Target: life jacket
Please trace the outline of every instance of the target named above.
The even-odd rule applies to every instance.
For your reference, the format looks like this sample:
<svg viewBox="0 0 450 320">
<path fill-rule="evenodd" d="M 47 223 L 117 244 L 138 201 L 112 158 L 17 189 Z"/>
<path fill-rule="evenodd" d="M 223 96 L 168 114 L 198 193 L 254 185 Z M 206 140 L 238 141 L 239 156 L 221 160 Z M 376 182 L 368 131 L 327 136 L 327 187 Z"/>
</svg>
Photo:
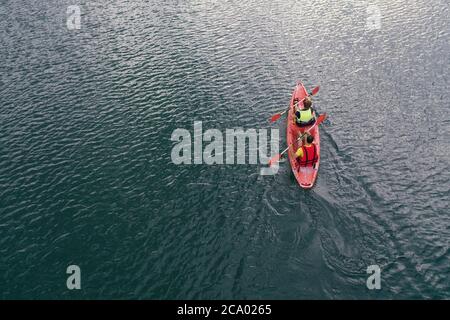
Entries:
<svg viewBox="0 0 450 320">
<path fill-rule="evenodd" d="M 304 156 L 298 159 L 300 167 L 301 166 L 311 166 L 315 164 L 318 160 L 316 145 L 314 143 L 308 146 L 302 145 L 303 155 Z"/>
<path fill-rule="evenodd" d="M 297 117 L 296 115 L 296 120 L 297 124 L 303 124 L 311 122 L 313 118 L 313 115 L 312 108 L 310 108 L 306 110 L 304 109 L 299 110 L 300 116 L 301 117 Z"/>
</svg>

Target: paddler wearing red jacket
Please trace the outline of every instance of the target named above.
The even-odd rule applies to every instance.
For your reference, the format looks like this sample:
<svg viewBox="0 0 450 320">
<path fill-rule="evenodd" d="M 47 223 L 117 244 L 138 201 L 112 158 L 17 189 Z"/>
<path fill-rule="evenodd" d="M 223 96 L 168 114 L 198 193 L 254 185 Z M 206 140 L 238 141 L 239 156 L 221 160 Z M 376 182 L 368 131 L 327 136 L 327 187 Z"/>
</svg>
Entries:
<svg viewBox="0 0 450 320">
<path fill-rule="evenodd" d="M 305 140 L 305 143 L 299 147 L 295 154 L 299 162 L 300 166 L 312 166 L 317 162 L 318 158 L 316 145 L 314 143 L 314 138 L 312 135 L 308 135 Z"/>
</svg>

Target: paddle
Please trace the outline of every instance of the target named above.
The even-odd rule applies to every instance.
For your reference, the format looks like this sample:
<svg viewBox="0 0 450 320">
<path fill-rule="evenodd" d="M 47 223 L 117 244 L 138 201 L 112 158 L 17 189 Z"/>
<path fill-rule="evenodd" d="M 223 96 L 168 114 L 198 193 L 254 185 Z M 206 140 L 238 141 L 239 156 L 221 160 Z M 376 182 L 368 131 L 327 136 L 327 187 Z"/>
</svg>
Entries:
<svg viewBox="0 0 450 320">
<path fill-rule="evenodd" d="M 324 113 L 317 118 L 315 124 L 312 126 L 300 136 L 297 140 L 292 143 L 284 150 L 280 153 L 271 158 L 268 163 L 269 167 L 273 164 L 279 161 L 284 154 L 291 148 L 294 143 L 300 140 L 316 126 L 317 126 L 323 122 L 326 118 L 326 113 Z"/>
<path fill-rule="evenodd" d="M 281 116 L 289 110 L 289 107 L 288 109 L 276 114 L 271 117 L 270 121 L 273 122 L 277 121 Z M 318 86 L 314 88 L 309 95 L 313 96 L 317 94 L 320 88 L 319 86 Z M 303 101 L 305 99 L 301 99 L 303 100 L 297 102 L 297 104 Z"/>
</svg>

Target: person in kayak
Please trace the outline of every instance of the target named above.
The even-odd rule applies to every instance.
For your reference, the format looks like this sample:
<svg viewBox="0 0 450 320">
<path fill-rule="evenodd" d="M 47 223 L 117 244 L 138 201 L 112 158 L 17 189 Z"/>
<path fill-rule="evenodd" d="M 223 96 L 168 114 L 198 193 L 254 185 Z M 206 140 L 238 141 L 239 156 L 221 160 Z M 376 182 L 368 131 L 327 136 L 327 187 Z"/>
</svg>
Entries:
<svg viewBox="0 0 450 320">
<path fill-rule="evenodd" d="M 318 161 L 318 157 L 316 145 L 314 143 L 314 138 L 313 136 L 308 134 L 303 144 L 300 146 L 295 154 L 300 166 L 314 166 L 317 161 Z"/>
<path fill-rule="evenodd" d="M 307 97 L 304 98 L 303 104 L 304 108 L 302 109 L 297 109 L 295 112 L 295 118 L 294 120 L 297 125 L 301 127 L 309 126 L 315 123 L 314 110 L 312 107 L 312 102 L 311 98 L 307 96 Z M 297 100 L 297 103 L 294 101 L 295 105 L 299 102 Z"/>
</svg>

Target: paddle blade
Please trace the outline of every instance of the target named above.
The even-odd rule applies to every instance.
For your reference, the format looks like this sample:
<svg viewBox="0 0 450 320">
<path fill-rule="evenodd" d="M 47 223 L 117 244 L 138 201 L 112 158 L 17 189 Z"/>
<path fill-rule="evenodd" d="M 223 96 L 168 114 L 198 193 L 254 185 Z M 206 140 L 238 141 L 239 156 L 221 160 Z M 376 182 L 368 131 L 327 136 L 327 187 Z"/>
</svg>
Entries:
<svg viewBox="0 0 450 320">
<path fill-rule="evenodd" d="M 320 124 L 326 119 L 327 115 L 326 113 L 320 115 L 319 116 L 316 121 L 316 125 L 319 125 Z"/>
<path fill-rule="evenodd" d="M 281 116 L 281 114 L 279 113 L 274 115 L 271 117 L 271 122 L 274 122 L 278 120 Z"/>
<path fill-rule="evenodd" d="M 270 159 L 268 163 L 269 167 L 271 167 L 271 166 L 279 161 L 281 157 L 281 154 L 278 154 L 276 155 Z"/>
<path fill-rule="evenodd" d="M 315 87 L 312 91 L 311 94 L 312 96 L 313 94 L 313 96 L 317 94 L 319 92 L 320 86 Z"/>
</svg>

